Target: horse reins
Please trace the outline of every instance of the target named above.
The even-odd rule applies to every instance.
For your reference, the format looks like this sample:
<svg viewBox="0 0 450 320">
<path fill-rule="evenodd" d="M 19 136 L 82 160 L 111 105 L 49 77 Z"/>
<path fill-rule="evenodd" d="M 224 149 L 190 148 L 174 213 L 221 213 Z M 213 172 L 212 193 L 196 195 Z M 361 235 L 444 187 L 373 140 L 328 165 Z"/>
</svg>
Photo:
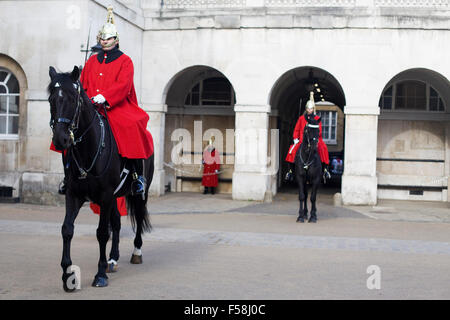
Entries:
<svg viewBox="0 0 450 320">
<path fill-rule="evenodd" d="M 79 179 L 85 179 L 90 172 L 93 168 L 100 154 L 102 149 L 105 148 L 105 125 L 103 121 L 99 112 L 94 108 L 95 113 L 93 117 L 88 126 L 80 136 L 76 140 L 74 132 L 78 131 L 81 112 L 81 106 L 82 102 L 81 91 L 81 84 L 78 80 L 75 85 L 77 89 L 77 104 L 74 116 L 72 120 L 65 118 L 58 118 L 56 122 L 59 123 L 69 123 L 69 134 L 71 138 L 72 142 L 71 146 L 69 148 L 69 152 L 70 152 L 80 174 Z M 82 142 L 84 137 L 89 130 L 93 127 L 94 121 L 97 116 L 101 130 L 101 134 L 96 153 L 88 169 L 84 169 L 80 164 L 75 153 L 76 149 L 75 148 L 78 143 Z M 112 153 L 112 143 L 111 144 L 110 152 L 107 163 L 104 170 L 96 177 L 98 177 L 104 174 L 108 168 L 110 164 Z M 106 120 L 107 118 L 106 108 L 103 104 Z M 54 120 L 51 120 L 50 125 L 53 130 L 53 126 Z M 110 138 L 112 142 L 112 132 L 110 132 Z"/>
<path fill-rule="evenodd" d="M 313 152 L 313 151 L 311 148 L 309 154 L 308 152 L 308 157 L 307 161 L 304 161 L 301 154 L 301 150 L 300 149 L 299 155 L 301 162 L 302 160 L 303 165 L 303 169 L 308 170 L 310 165 L 313 164 L 314 160 L 313 158 L 310 162 L 308 162 L 310 159 Z M 309 132 L 307 129 L 306 134 L 307 134 L 308 148 L 312 147 L 311 146 L 310 140 L 309 137 Z M 308 123 L 307 126 L 310 127 L 315 128 L 319 128 L 319 125 L 312 125 Z M 313 138 L 314 141 L 317 138 Z"/>
</svg>

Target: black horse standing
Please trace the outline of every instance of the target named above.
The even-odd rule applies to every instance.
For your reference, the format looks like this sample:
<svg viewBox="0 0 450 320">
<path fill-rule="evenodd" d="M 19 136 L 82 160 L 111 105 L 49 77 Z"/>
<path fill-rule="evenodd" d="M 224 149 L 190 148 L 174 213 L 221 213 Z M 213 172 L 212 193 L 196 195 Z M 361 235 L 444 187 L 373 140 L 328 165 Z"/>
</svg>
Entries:
<svg viewBox="0 0 450 320">
<path fill-rule="evenodd" d="M 295 167 L 296 177 L 299 189 L 299 200 L 300 202 L 299 215 L 296 222 L 304 222 L 308 215 L 307 201 L 308 191 L 308 181 L 311 185 L 311 196 L 310 194 L 311 208 L 310 217 L 308 221 L 313 223 L 317 222 L 316 198 L 318 189 L 321 182 L 322 167 L 317 148 L 319 136 L 319 124 L 322 119 L 315 120 L 314 117 L 307 117 L 307 123 L 304 129 L 302 142 L 298 151 L 295 157 Z"/>
<path fill-rule="evenodd" d="M 147 183 L 144 195 L 134 195 L 130 193 L 132 180 L 130 161 L 120 156 L 115 140 L 106 118 L 98 112 L 85 93 L 79 81 L 80 71 L 76 66 L 71 73 L 58 73 L 51 66 L 49 73 L 51 81 L 48 87 L 51 116 L 50 125 L 53 132 L 53 143 L 57 150 L 64 150 L 63 157 L 64 170 L 67 183 L 67 188 L 65 197 L 66 211 L 64 222 L 62 227 L 63 251 L 61 266 L 63 270 L 63 286 L 66 291 L 74 291 L 68 283 L 75 273 L 69 273 L 68 269 L 72 264 L 70 253 L 71 240 L 74 233 L 74 222 L 82 205 L 87 201 L 92 201 L 100 206 L 99 226 L 96 233 L 99 244 L 100 254 L 97 273 L 92 284 L 97 287 L 104 287 L 108 285 L 106 270 L 113 272 L 119 258 L 119 246 L 120 216 L 117 207 L 116 197 L 126 196 L 128 215 L 131 219 L 135 235 L 134 244 L 135 248 L 130 263 L 142 263 L 141 249 L 143 232 L 151 229 L 148 212 L 146 206 L 148 195 L 148 189 L 152 180 L 154 169 L 154 162 L 153 155 L 144 160 L 145 171 L 144 173 Z M 106 257 L 106 246 L 110 234 L 109 229 L 111 225 L 113 237 L 109 263 Z"/>
</svg>

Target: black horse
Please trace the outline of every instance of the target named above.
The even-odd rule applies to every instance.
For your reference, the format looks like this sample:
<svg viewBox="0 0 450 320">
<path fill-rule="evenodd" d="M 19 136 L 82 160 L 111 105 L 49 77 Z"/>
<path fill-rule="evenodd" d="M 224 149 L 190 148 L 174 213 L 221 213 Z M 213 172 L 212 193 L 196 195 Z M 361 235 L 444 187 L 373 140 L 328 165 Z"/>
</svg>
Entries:
<svg viewBox="0 0 450 320">
<path fill-rule="evenodd" d="M 307 123 L 304 129 L 303 139 L 299 149 L 295 157 L 295 169 L 296 177 L 299 189 L 299 200 L 300 202 L 299 215 L 296 222 L 304 222 L 307 217 L 308 213 L 307 203 L 308 189 L 307 183 L 310 183 L 312 187 L 310 199 L 311 203 L 311 208 L 310 217 L 308 221 L 313 223 L 317 222 L 316 196 L 321 181 L 322 171 L 322 165 L 318 154 L 319 124 L 322 119 L 315 120 L 313 116 L 305 118 L 307 119 Z"/>
<path fill-rule="evenodd" d="M 74 273 L 67 270 L 72 264 L 70 253 L 70 246 L 74 231 L 74 222 L 82 205 L 87 201 L 92 201 L 100 206 L 100 215 L 98 228 L 96 234 L 100 249 L 100 255 L 97 272 L 92 285 L 98 287 L 104 287 L 108 285 L 106 272 L 114 272 L 119 258 L 119 247 L 120 217 L 117 207 L 116 197 L 126 196 L 127 209 L 135 234 L 134 244 L 135 248 L 130 263 L 142 263 L 141 249 L 143 232 L 152 230 L 146 205 L 148 194 L 148 189 L 152 180 L 154 169 L 154 162 L 153 155 L 144 161 L 147 184 L 144 195 L 134 195 L 129 191 L 133 179 L 131 161 L 121 157 L 118 152 L 118 148 L 107 120 L 106 107 L 102 115 L 86 94 L 79 80 L 80 70 L 76 65 L 71 73 L 57 73 L 54 68 L 50 67 L 49 73 L 51 80 L 48 88 L 51 118 L 50 123 L 53 133 L 52 142 L 56 149 L 63 150 L 63 163 L 67 188 L 65 197 L 66 211 L 64 222 L 62 226 L 63 250 L 61 265 L 63 272 L 62 280 L 65 291 L 73 291 L 72 286 L 67 284 L 74 278 Z M 106 257 L 106 247 L 110 234 L 110 226 L 113 236 L 109 262 Z"/>
</svg>

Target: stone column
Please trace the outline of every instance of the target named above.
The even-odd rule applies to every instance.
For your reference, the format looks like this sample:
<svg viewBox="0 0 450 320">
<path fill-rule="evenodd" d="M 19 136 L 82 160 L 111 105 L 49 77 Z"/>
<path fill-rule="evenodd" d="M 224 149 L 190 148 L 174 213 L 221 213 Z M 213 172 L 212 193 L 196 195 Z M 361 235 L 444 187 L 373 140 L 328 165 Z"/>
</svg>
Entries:
<svg viewBox="0 0 450 320">
<path fill-rule="evenodd" d="M 360 107 L 346 106 L 344 110 L 346 122 L 345 123 L 345 152 L 344 173 L 342 179 L 342 201 L 344 205 L 376 205 L 377 201 L 377 184 L 376 167 L 377 145 L 377 136 L 379 107 Z"/>
<path fill-rule="evenodd" d="M 450 122 L 447 122 L 445 133 L 445 149 L 444 178 L 446 179 L 447 183 L 447 194 L 446 201 L 450 203 L 450 151 Z M 444 191 L 443 194 L 444 196 Z"/>
<path fill-rule="evenodd" d="M 268 168 L 268 149 L 269 119 L 270 105 L 236 105 L 235 110 L 236 114 L 235 119 L 235 167 L 233 175 L 232 196 L 234 200 L 264 200 L 267 192 L 271 192 L 271 180 Z"/>
<path fill-rule="evenodd" d="M 153 136 L 154 148 L 154 160 L 155 168 L 152 182 L 148 193 L 153 196 L 159 196 L 164 194 L 165 190 L 165 181 L 164 158 L 164 145 L 165 123 L 165 115 L 167 111 L 167 105 L 163 104 L 153 104 L 145 105 L 144 103 L 143 108 L 149 115 L 149 121 L 147 127 Z"/>
</svg>

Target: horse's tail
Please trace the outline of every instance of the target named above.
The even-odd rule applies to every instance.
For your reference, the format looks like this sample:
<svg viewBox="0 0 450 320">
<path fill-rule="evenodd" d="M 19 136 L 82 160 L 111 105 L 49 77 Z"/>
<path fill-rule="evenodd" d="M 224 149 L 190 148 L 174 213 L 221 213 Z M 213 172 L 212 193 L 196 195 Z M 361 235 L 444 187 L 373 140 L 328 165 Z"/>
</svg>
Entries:
<svg viewBox="0 0 450 320">
<path fill-rule="evenodd" d="M 142 195 L 127 195 L 126 200 L 128 215 L 130 218 L 132 226 L 134 232 L 136 232 L 136 227 L 141 226 L 141 235 L 145 232 L 151 232 L 152 226 L 150 222 L 149 215 L 146 205 L 146 201 L 142 200 Z M 146 197 L 147 199 L 147 194 Z"/>
</svg>

